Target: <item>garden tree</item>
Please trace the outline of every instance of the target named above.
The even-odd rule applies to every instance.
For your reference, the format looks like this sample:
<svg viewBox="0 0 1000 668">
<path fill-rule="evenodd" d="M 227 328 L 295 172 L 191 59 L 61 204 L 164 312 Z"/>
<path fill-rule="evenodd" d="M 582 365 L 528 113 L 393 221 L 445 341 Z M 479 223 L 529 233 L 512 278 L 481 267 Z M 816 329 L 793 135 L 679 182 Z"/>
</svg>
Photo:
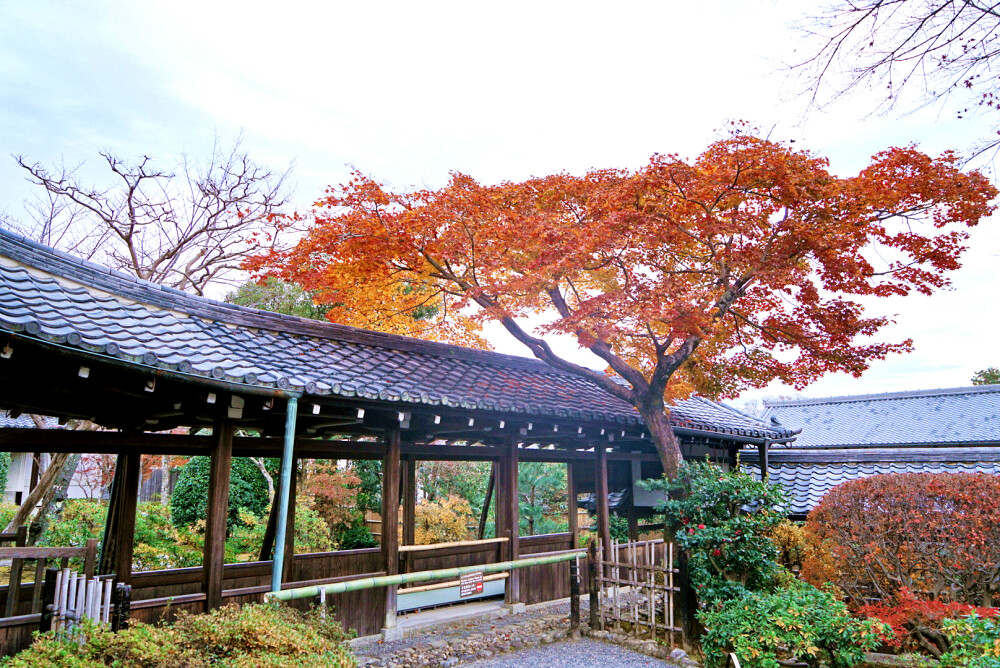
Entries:
<svg viewBox="0 0 1000 668">
<path fill-rule="evenodd" d="M 586 379 L 635 407 L 646 422 L 666 472 L 676 471 L 682 457 L 666 413 L 666 402 L 695 390 L 710 396 L 730 396 L 776 379 L 799 388 L 832 370 L 859 376 L 873 360 L 910 349 L 910 341 L 883 342 L 875 336 L 891 318 L 867 315 L 857 299 L 931 292 L 949 283 L 945 273 L 958 267 L 967 228 L 989 214 L 996 190 L 979 172 L 962 173 L 950 152 L 935 160 L 910 147 L 884 150 L 856 176 L 834 177 L 825 159 L 756 136 L 738 126 L 692 161 L 657 153 L 643 168 L 595 170 L 581 176 L 560 174 L 486 186 L 457 173 L 444 188 L 394 192 L 359 172 L 320 201 L 307 232 L 293 249 L 267 251 L 247 264 L 257 272 L 293 281 L 347 312 L 383 314 L 388 302 L 401 313 L 412 304 L 391 298 L 406 289 L 448 305 L 434 323 L 464 335 L 488 321 L 498 322 L 541 361 Z M 545 334 L 569 334 L 607 365 L 607 372 L 595 371 L 556 354 Z M 550 315 L 546 323 L 532 330 L 525 317 Z"/>
<path fill-rule="evenodd" d="M 25 230 L 31 238 L 150 281 L 201 295 L 211 283 L 231 282 L 242 261 L 261 244 L 272 245 L 278 242 L 272 218 L 289 202 L 285 182 L 291 170 L 280 173 L 260 165 L 242 151 L 239 137 L 227 151 L 216 141 L 207 159 L 199 163 L 183 155 L 174 171 L 158 167 L 148 155 L 131 161 L 106 150 L 100 153 L 108 169 L 108 184 L 92 186 L 83 184 L 76 170 L 61 166 L 50 169 L 17 155 L 17 162 L 28 174 L 28 179 L 44 190 L 43 200 L 34 208 L 34 222 Z"/>
<path fill-rule="evenodd" d="M 567 506 L 566 489 L 566 465 L 557 463 L 529 462 L 521 462 L 518 467 L 519 507 L 520 524 L 523 535 L 534 535 L 554 532 L 558 530 L 565 530 Z"/>
<path fill-rule="evenodd" d="M 204 518 L 207 504 L 210 468 L 210 458 L 206 456 L 197 456 L 192 458 L 182 467 L 175 487 L 170 499 L 170 513 L 172 521 L 178 527 L 190 525 Z M 231 466 L 227 524 L 227 533 L 240 523 L 239 513 L 242 509 L 258 517 L 268 509 L 268 494 L 266 481 L 257 466 L 247 458 L 234 457 Z"/>
<path fill-rule="evenodd" d="M 996 367 L 991 366 L 974 373 L 971 379 L 971 383 L 974 385 L 985 385 L 1000 384 L 1000 370 Z"/>
<path fill-rule="evenodd" d="M 19 223 L 5 216 L 0 222 L 33 240 L 147 280 L 201 295 L 212 283 L 231 282 L 244 259 L 261 246 L 277 243 L 276 229 L 271 218 L 289 202 L 285 184 L 291 169 L 278 173 L 256 163 L 242 150 L 240 137 L 227 150 L 216 141 L 206 160 L 198 162 L 183 155 L 174 171 L 157 167 L 148 155 L 132 161 L 106 150 L 100 154 L 108 170 L 108 182 L 102 185 L 85 185 L 75 169 L 62 165 L 51 169 L 17 155 L 15 159 L 41 191 L 37 199 L 27 204 L 33 221 Z M 61 466 L 75 460 L 60 458 Z M 39 492 L 44 496 L 50 491 L 45 487 Z M 46 485 L 58 478 L 43 479 Z M 23 512 L 14 520 L 23 521 Z"/>
<path fill-rule="evenodd" d="M 854 91 L 882 90 L 880 111 L 887 111 L 906 99 L 905 92 L 915 93 L 918 105 L 953 99 L 959 119 L 967 117 L 977 109 L 990 112 L 1000 111 L 1000 75 L 996 70 L 1000 32 L 1000 12 L 994 4 L 962 0 L 836 0 L 806 27 L 806 32 L 818 42 L 819 48 L 797 66 L 807 77 L 813 102 L 818 101 L 823 90 L 831 87 L 833 99 Z M 1000 145 L 1000 120 L 993 119 L 989 133 L 995 136 L 979 147 L 980 152 Z"/>
<path fill-rule="evenodd" d="M 312 295 L 297 285 L 279 280 L 273 277 L 269 277 L 261 283 L 254 281 L 247 281 L 226 296 L 225 301 L 234 304 L 311 319 L 320 320 L 325 318 L 328 307 L 316 303 Z"/>
</svg>

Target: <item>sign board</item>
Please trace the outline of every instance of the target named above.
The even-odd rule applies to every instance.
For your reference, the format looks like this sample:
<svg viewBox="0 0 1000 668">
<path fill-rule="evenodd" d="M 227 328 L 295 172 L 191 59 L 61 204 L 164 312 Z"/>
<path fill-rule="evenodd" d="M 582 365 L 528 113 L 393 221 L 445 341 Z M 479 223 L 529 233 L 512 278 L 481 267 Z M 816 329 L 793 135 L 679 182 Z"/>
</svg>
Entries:
<svg viewBox="0 0 1000 668">
<path fill-rule="evenodd" d="M 466 597 L 483 593 L 483 571 L 462 575 L 460 579 L 460 597 Z"/>
</svg>

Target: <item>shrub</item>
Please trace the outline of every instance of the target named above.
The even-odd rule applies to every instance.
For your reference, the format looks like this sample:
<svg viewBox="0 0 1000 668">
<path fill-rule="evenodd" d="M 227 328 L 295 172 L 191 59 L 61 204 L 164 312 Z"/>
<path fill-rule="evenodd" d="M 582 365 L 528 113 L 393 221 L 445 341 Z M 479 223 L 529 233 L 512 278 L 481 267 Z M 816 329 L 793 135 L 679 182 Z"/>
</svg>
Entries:
<svg viewBox="0 0 1000 668">
<path fill-rule="evenodd" d="M 93 668 L 111 666 L 127 668 L 268 668 L 282 666 L 305 668 L 345 668 L 355 666 L 355 660 L 345 645 L 346 636 L 338 625 L 313 613 L 304 615 L 288 607 L 267 604 L 223 607 L 206 615 L 192 615 L 182 612 L 174 624 L 159 626 L 136 623 L 115 635 L 105 627 L 85 626 L 85 642 L 59 639 L 52 634 L 42 634 L 28 650 L 0 662 L 4 668 Z"/>
<path fill-rule="evenodd" d="M 340 524 L 333 528 L 332 536 L 334 549 L 343 550 L 369 548 L 378 546 L 378 541 L 368 527 L 363 517 L 355 517 L 350 523 Z"/>
<path fill-rule="evenodd" d="M 2 502 L 3 495 L 6 492 L 10 465 L 12 460 L 10 452 L 0 452 L 0 502 Z M 6 525 L 0 528 L 1 531 Z"/>
<path fill-rule="evenodd" d="M 803 528 L 800 524 L 785 520 L 775 526 L 770 532 L 768 536 L 777 549 L 777 561 L 786 568 L 791 569 L 801 566 L 807 550 L 807 539 Z"/>
<path fill-rule="evenodd" d="M 942 656 L 939 664 L 941 668 L 956 668 L 960 666 L 970 668 L 1000 668 L 1000 625 L 995 618 L 991 619 L 982 618 L 977 615 L 971 615 L 962 619 L 954 620 L 946 620 L 942 626 L 951 646 L 950 651 Z"/>
<path fill-rule="evenodd" d="M 895 638 L 887 644 L 898 650 L 908 651 L 912 650 L 925 651 L 939 659 L 948 649 L 949 643 L 943 629 L 946 620 L 952 620 L 974 614 L 984 618 L 995 618 L 998 612 L 997 608 L 980 608 L 956 602 L 928 601 L 919 600 L 908 590 L 903 588 L 893 604 L 880 603 L 862 606 L 857 610 L 861 614 L 877 618 L 892 627 Z"/>
<path fill-rule="evenodd" d="M 665 512 L 668 531 L 672 532 L 679 547 L 689 552 L 689 577 L 701 600 L 711 602 L 740 597 L 748 591 L 770 590 L 787 580 L 791 575 L 776 563 L 778 550 L 768 537 L 771 531 L 784 520 L 782 514 L 774 510 L 785 502 L 783 489 L 757 480 L 742 471 L 724 472 L 709 462 L 685 462 L 674 479 L 667 481 L 656 481 L 648 486 L 654 489 L 665 489 L 670 495 L 661 511 Z"/>
<path fill-rule="evenodd" d="M 205 517 L 207 503 L 210 466 L 210 458 L 206 456 L 196 456 L 182 467 L 170 500 L 171 517 L 174 525 L 178 527 L 191 525 Z M 240 509 L 245 509 L 258 517 L 268 509 L 269 501 L 266 480 L 257 466 L 247 458 L 232 458 L 227 531 L 231 531 L 238 522 Z"/>
<path fill-rule="evenodd" d="M 915 473 L 880 475 L 849 481 L 829 491 L 809 516 L 805 531 L 815 543 L 830 550 L 841 568 L 833 575 L 834 582 L 849 594 L 860 599 L 873 595 L 883 600 L 893 600 L 904 587 L 932 598 L 988 607 L 992 605 L 991 591 L 996 585 L 1000 546 L 1000 475 L 949 473 L 935 474 Z M 806 572 L 814 582 L 816 577 L 811 568 Z"/>
<path fill-rule="evenodd" d="M 7 526 L 13 518 L 19 507 L 17 504 L 11 503 L 4 503 L 0 502 L 0 531 L 7 527 Z"/>
<path fill-rule="evenodd" d="M 469 502 L 463 498 L 451 495 L 439 502 L 426 502 L 418 504 L 415 509 L 415 544 L 422 545 L 464 540 L 469 536 L 469 525 L 477 519 L 471 509 Z M 384 525 L 383 531 L 389 530 Z"/>
<path fill-rule="evenodd" d="M 746 668 L 780 668 L 780 661 L 799 660 L 816 667 L 824 657 L 835 668 L 849 668 L 862 660 L 864 652 L 877 647 L 889 631 L 887 627 L 874 620 L 857 620 L 852 617 L 843 603 L 835 599 L 831 592 L 819 590 L 809 584 L 795 581 L 788 588 L 775 593 L 754 592 L 724 602 L 714 609 L 699 613 L 699 619 L 707 629 L 701 639 L 708 668 L 719 668 L 724 664 L 728 652 L 734 652 Z"/>
</svg>

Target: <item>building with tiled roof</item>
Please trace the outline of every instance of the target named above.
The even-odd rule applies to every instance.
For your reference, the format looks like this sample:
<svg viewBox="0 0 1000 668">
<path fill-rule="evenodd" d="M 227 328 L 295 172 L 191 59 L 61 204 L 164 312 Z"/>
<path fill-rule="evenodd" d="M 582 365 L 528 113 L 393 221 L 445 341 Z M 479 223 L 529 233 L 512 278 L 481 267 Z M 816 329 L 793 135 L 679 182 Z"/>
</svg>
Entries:
<svg viewBox="0 0 1000 668">
<path fill-rule="evenodd" d="M 785 426 L 802 429 L 793 445 L 770 449 L 766 461 L 769 480 L 786 486 L 791 498 L 790 514 L 801 516 L 807 514 L 831 488 L 850 479 L 885 473 L 939 472 L 1000 473 L 1000 385 L 983 386 L 811 399 L 766 402 L 765 419 L 776 419 Z M 759 452 L 748 451 L 741 456 L 758 474 L 761 466 Z"/>
</svg>

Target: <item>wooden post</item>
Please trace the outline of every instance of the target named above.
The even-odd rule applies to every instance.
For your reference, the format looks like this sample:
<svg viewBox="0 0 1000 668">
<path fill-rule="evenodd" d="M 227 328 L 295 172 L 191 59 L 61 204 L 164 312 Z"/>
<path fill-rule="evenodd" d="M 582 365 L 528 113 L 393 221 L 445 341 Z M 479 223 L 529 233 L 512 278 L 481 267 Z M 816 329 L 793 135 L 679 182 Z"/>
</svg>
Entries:
<svg viewBox="0 0 1000 668">
<path fill-rule="evenodd" d="M 588 571 L 589 577 L 588 582 L 589 604 L 590 626 L 591 631 L 597 630 L 599 625 L 599 602 L 600 590 L 598 556 L 597 543 L 592 537 L 588 547 Z"/>
<path fill-rule="evenodd" d="M 52 607 L 55 602 L 56 579 L 59 569 L 51 568 L 45 569 L 44 583 L 42 587 L 41 600 L 41 616 L 39 632 L 43 633 L 51 630 L 53 613 Z"/>
<path fill-rule="evenodd" d="M 292 473 L 289 483 L 289 502 L 286 523 L 285 546 L 285 554 L 283 562 L 283 582 L 290 582 L 294 580 L 293 575 L 294 553 L 295 519 L 295 510 L 297 497 L 298 467 L 298 458 L 293 456 L 291 465 L 292 467 Z"/>
<path fill-rule="evenodd" d="M 130 584 L 131 580 L 137 506 L 140 480 L 140 469 L 141 457 L 137 452 L 127 455 L 124 462 L 125 471 L 121 501 L 120 512 L 117 518 L 117 524 L 114 565 L 115 581 L 119 583 Z"/>
<path fill-rule="evenodd" d="M 769 444 L 766 440 L 758 445 L 758 449 L 760 462 L 761 479 L 766 482 L 769 480 Z"/>
<path fill-rule="evenodd" d="M 629 505 L 627 511 L 627 517 L 629 541 L 634 542 L 638 541 L 638 524 L 635 501 L 635 488 L 637 477 L 637 469 L 640 463 L 637 461 L 631 461 L 629 471 L 629 488 L 626 496 L 629 501 Z"/>
<path fill-rule="evenodd" d="M 272 500 L 267 523 L 259 554 L 259 561 L 267 561 L 272 559 L 272 555 L 274 544 L 277 521 L 277 517 L 279 510 L 279 499 L 277 493 Z"/>
<path fill-rule="evenodd" d="M 519 458 L 518 444 L 519 440 L 517 436 L 512 435 L 508 439 L 504 456 L 499 463 L 500 467 L 504 469 L 503 481 L 504 485 L 501 489 L 501 494 L 498 498 L 497 507 L 503 506 L 505 526 L 503 535 L 509 536 L 509 546 L 508 551 L 509 559 L 513 561 L 519 559 L 519 521 L 518 480 Z M 512 569 L 508 576 L 504 603 L 516 609 L 522 607 L 519 584 L 520 580 L 520 569 Z"/>
<path fill-rule="evenodd" d="M 569 561 L 570 565 L 570 632 L 578 636 L 580 623 L 580 589 L 578 560 Z"/>
<path fill-rule="evenodd" d="M 98 573 L 103 574 L 115 573 L 117 582 L 129 583 L 131 578 L 132 554 L 134 543 L 135 518 L 140 480 L 140 457 L 137 453 L 119 454 L 117 458 L 98 569 Z"/>
<path fill-rule="evenodd" d="M 603 442 L 599 442 L 595 447 L 595 496 L 596 512 L 598 523 L 598 535 L 603 543 L 603 551 L 604 555 L 610 555 L 611 545 L 610 522 L 608 502 L 607 457 L 606 446 Z M 609 575 L 606 568 L 605 575 Z"/>
<path fill-rule="evenodd" d="M 18 608 L 24 559 L 16 558 L 11 561 L 5 613 L 4 617 L 11 617 L 19 614 Z M 27 545 L 28 529 L 27 525 L 17 527 L 14 546 L 18 547 L 24 547 Z"/>
<path fill-rule="evenodd" d="M 386 576 L 398 575 L 399 570 L 399 488 L 401 463 L 400 458 L 400 429 L 396 425 L 387 429 L 385 434 L 386 444 L 386 453 L 383 460 L 382 510 L 381 550 Z M 386 589 L 385 620 L 383 634 L 386 640 L 399 638 L 401 635 L 396 624 L 397 598 L 397 588 L 389 585 Z"/>
<path fill-rule="evenodd" d="M 494 493 L 494 489 L 496 485 L 496 478 L 497 468 L 495 460 L 491 464 L 491 469 L 483 504 L 478 530 L 478 540 L 484 539 L 485 529 L 488 517 L 488 513 Z"/>
<path fill-rule="evenodd" d="M 403 526 L 402 545 L 413 545 L 415 541 L 415 511 L 417 487 L 416 480 L 416 458 L 408 455 L 405 459 L 405 467 L 403 467 L 403 488 L 404 492 L 403 503 Z"/>
<path fill-rule="evenodd" d="M 231 420 L 218 419 L 215 423 L 213 430 L 214 439 L 211 457 L 206 518 L 206 526 L 203 559 L 203 590 L 206 596 L 205 605 L 206 612 L 222 605 L 223 569 L 225 561 L 224 547 L 226 535 L 229 501 L 230 476 L 232 457 L 233 424 Z"/>
<path fill-rule="evenodd" d="M 571 539 L 571 549 L 579 549 L 579 530 L 578 521 L 577 492 L 574 477 L 574 467 L 573 462 L 567 462 L 567 495 L 568 517 L 568 529 Z"/>
</svg>

